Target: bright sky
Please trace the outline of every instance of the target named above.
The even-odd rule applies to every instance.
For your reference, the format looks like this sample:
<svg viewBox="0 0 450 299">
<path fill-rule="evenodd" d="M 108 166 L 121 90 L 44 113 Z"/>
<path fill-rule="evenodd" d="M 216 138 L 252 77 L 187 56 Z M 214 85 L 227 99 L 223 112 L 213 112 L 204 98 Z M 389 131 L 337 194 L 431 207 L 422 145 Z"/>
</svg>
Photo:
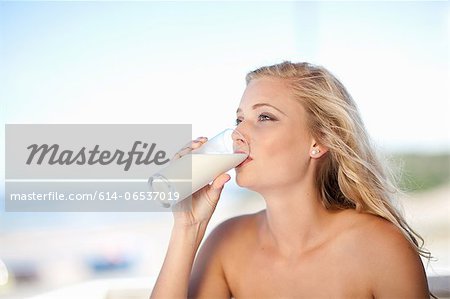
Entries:
<svg viewBox="0 0 450 299">
<path fill-rule="evenodd" d="M 450 150 L 449 57 L 449 2 L 172 2 L 0 2 L 0 77 L 1 117 L 4 123 L 192 123 L 195 136 L 210 136 L 224 128 L 234 124 L 236 108 L 245 85 L 244 75 L 256 67 L 283 61 L 308 61 L 325 66 L 340 78 L 358 103 L 370 134 L 381 147 L 387 150 Z M 2 125 L 0 136 L 4 141 L 4 129 Z"/>
</svg>

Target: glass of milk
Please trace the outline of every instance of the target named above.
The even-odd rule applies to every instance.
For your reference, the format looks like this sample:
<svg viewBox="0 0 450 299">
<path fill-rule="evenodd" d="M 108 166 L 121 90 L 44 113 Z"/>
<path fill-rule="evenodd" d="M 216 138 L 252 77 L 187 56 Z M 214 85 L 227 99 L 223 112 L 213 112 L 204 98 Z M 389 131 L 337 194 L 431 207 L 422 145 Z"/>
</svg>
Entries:
<svg viewBox="0 0 450 299">
<path fill-rule="evenodd" d="M 158 198 L 164 207 L 169 207 L 178 202 L 185 199 L 215 179 L 219 175 L 228 171 L 243 162 L 249 155 L 249 145 L 245 138 L 235 129 L 229 128 L 210 139 L 203 145 L 178 159 L 171 161 L 169 165 L 149 178 L 149 183 L 150 191 L 155 193 L 157 199 Z"/>
</svg>

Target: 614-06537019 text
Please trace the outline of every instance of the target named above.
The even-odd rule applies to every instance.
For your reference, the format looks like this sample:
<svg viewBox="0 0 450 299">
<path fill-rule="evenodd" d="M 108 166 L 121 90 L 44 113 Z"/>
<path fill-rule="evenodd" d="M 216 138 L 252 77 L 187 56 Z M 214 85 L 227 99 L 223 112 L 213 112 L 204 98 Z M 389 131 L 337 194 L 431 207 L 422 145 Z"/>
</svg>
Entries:
<svg viewBox="0 0 450 299">
<path fill-rule="evenodd" d="M 92 193 L 65 193 L 55 192 L 39 193 L 35 192 L 27 193 L 14 193 L 10 194 L 10 200 L 14 201 L 18 200 L 21 201 L 63 201 L 67 200 L 74 201 L 90 201 L 101 200 L 99 201 L 123 200 L 127 201 L 132 200 L 136 201 L 153 200 L 160 200 L 177 201 L 180 196 L 178 192 L 141 192 L 114 192 L 105 191 L 98 192 L 96 191 Z"/>
</svg>

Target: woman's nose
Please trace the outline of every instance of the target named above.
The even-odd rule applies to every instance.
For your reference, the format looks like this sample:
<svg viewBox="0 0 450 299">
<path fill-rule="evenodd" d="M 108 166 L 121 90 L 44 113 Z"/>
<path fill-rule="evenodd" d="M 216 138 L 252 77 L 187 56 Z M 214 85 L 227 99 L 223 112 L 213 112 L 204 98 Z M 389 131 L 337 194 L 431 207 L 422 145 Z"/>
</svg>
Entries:
<svg viewBox="0 0 450 299">
<path fill-rule="evenodd" d="M 243 123 L 241 123 L 234 129 L 232 137 L 233 139 L 238 148 L 244 149 L 244 150 L 246 153 L 249 149 L 249 140 L 245 130 L 244 131 L 244 126 L 240 125 Z"/>
<path fill-rule="evenodd" d="M 233 131 L 232 135 L 232 139 L 236 142 L 239 142 L 244 141 L 245 143 L 246 139 L 245 137 L 241 132 L 238 128 L 237 128 Z"/>
</svg>

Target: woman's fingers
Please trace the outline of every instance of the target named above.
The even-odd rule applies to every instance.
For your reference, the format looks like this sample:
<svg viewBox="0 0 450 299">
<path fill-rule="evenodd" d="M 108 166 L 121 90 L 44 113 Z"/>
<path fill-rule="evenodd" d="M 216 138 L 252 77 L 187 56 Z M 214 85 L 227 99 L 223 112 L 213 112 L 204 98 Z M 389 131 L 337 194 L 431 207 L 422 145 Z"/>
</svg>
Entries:
<svg viewBox="0 0 450 299">
<path fill-rule="evenodd" d="M 192 141 L 191 144 L 191 148 L 195 149 L 198 148 L 203 145 L 203 144 L 207 142 L 208 138 L 206 137 L 198 137 L 197 139 Z"/>
<path fill-rule="evenodd" d="M 214 207 L 217 205 L 221 193 L 225 184 L 229 181 L 231 177 L 228 174 L 224 173 L 220 175 L 211 183 L 211 184 L 209 188 L 206 191 L 207 198 L 211 206 Z"/>
<path fill-rule="evenodd" d="M 212 182 L 212 189 L 221 189 L 224 185 L 227 182 L 231 179 L 230 175 L 226 173 L 224 173 L 220 175 Z"/>
<path fill-rule="evenodd" d="M 180 151 L 175 154 L 172 160 L 175 160 L 180 158 L 189 153 L 193 150 L 198 148 L 204 144 L 207 140 L 207 138 L 205 137 L 198 137 L 197 139 L 190 142 L 185 145 Z"/>
</svg>

